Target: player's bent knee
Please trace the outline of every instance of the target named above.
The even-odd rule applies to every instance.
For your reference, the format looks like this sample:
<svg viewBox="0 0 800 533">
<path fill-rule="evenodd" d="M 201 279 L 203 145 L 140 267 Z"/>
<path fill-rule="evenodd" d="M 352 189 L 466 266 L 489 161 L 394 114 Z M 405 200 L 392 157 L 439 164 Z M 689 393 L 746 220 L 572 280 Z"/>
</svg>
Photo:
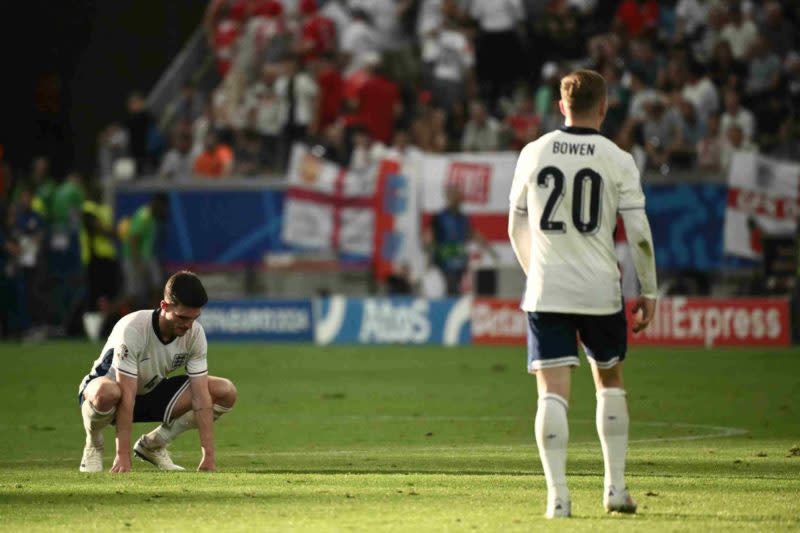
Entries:
<svg viewBox="0 0 800 533">
<path fill-rule="evenodd" d="M 220 403 L 225 407 L 233 407 L 237 398 L 237 390 L 234 384 L 229 379 L 223 378 L 215 378 L 210 391 L 213 399 L 215 403 Z"/>
<path fill-rule="evenodd" d="M 595 372 L 595 379 L 597 388 L 624 388 L 622 373 L 622 366 L 618 364 L 610 368 L 604 369 L 597 368 Z"/>
<path fill-rule="evenodd" d="M 111 409 L 117 405 L 121 398 L 121 390 L 117 383 L 109 380 L 108 381 L 104 381 L 98 385 L 90 399 L 91 403 L 100 411 L 106 411 Z"/>
</svg>

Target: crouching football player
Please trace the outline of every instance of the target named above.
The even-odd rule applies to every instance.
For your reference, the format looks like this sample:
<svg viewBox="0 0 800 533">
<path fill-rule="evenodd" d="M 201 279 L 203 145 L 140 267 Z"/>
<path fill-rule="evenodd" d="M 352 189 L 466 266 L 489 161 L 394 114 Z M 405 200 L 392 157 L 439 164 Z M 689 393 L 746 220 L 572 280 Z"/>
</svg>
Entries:
<svg viewBox="0 0 800 533">
<path fill-rule="evenodd" d="M 208 299 L 204 288 L 197 275 L 184 271 L 172 275 L 165 285 L 163 298 L 158 309 L 133 312 L 118 321 L 88 375 L 84 378 L 79 388 L 79 399 L 86 436 L 86 441 L 80 466 L 80 472 L 99 472 L 103 470 L 102 460 L 104 444 L 103 429 L 110 424 L 116 424 L 116 454 L 111 472 L 127 472 L 131 470 L 131 431 L 133 422 L 162 422 L 159 426 L 136 441 L 133 450 L 137 456 L 163 470 L 185 470 L 171 461 L 167 446 L 185 430 L 198 428 L 202 453 L 198 470 L 212 471 L 216 469 L 213 436 L 213 421 L 233 408 L 237 392 L 230 380 L 207 375 L 207 343 L 203 327 L 196 321 Z M 171 372 L 184 367 L 187 374 L 168 377 Z"/>
</svg>

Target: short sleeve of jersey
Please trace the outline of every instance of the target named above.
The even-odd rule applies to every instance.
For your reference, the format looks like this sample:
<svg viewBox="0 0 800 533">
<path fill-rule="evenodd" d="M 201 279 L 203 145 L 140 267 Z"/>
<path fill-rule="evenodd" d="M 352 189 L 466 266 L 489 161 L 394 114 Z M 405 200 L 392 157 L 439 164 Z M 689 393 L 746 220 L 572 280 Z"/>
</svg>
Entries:
<svg viewBox="0 0 800 533">
<path fill-rule="evenodd" d="M 517 162 L 510 192 L 509 199 L 511 209 L 523 215 L 527 214 L 527 188 L 529 178 L 533 170 L 531 167 L 533 163 L 532 158 L 532 148 L 529 146 L 525 148 L 521 152 Z"/>
<path fill-rule="evenodd" d="M 208 371 L 207 360 L 207 340 L 203 329 L 200 324 L 196 324 L 197 330 L 191 347 L 191 351 L 186 366 L 186 373 L 191 377 L 197 377 L 207 375 Z"/>
<path fill-rule="evenodd" d="M 622 162 L 620 180 L 618 184 L 619 198 L 618 210 L 623 211 L 627 210 L 642 209 L 645 207 L 645 197 L 642 190 L 639 171 L 631 155 L 626 153 Z"/>
<path fill-rule="evenodd" d="M 129 328 L 122 334 L 122 340 L 114 345 L 113 366 L 119 372 L 131 378 L 138 378 L 138 369 L 139 359 L 142 349 L 140 337 L 133 328 Z"/>
</svg>

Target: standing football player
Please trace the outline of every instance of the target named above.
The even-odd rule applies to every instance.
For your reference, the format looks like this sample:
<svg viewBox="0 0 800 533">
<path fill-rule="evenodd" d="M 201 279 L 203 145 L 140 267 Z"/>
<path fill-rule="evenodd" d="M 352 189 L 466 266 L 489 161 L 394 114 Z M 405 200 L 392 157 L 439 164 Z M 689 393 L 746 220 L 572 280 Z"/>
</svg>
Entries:
<svg viewBox="0 0 800 533">
<path fill-rule="evenodd" d="M 633 332 L 644 330 L 653 317 L 657 292 L 654 250 L 638 171 L 633 158 L 599 133 L 607 108 L 605 79 L 594 71 L 578 70 L 562 78 L 560 107 L 566 126 L 527 145 L 519 156 L 510 195 L 509 236 L 518 260 L 528 278 L 521 308 L 528 314 L 528 372 L 536 374 L 538 393 L 535 434 L 548 488 L 546 518 L 570 517 L 571 503 L 566 481 L 566 461 L 568 438 L 567 412 L 569 403 L 572 367 L 579 365 L 576 335 L 580 339 L 591 366 L 597 392 L 596 423 L 605 465 L 603 503 L 607 511 L 634 513 L 637 507 L 627 490 L 624 477 L 629 421 L 622 371 L 627 347 L 626 325 L 613 235 L 618 212 L 623 219 L 641 290 L 633 310 Z"/>
<path fill-rule="evenodd" d="M 216 469 L 212 421 L 231 410 L 236 400 L 236 389 L 230 380 L 207 375 L 207 343 L 203 327 L 196 321 L 208 300 L 206 292 L 199 278 L 191 272 L 182 271 L 171 276 L 166 283 L 159 309 L 133 312 L 125 316 L 116 324 L 92 369 L 79 386 L 79 399 L 86 436 L 86 442 L 80 466 L 80 472 L 102 472 L 103 429 L 110 424 L 116 424 L 116 454 L 111 471 L 119 473 L 131 471 L 131 434 L 133 422 L 162 422 L 157 428 L 138 439 L 133 448 L 135 455 L 163 470 L 185 470 L 171 460 L 166 448 L 178 435 L 189 429 L 197 428 L 203 455 L 197 470 L 212 471 Z M 171 372 L 184 366 L 187 374 L 168 377 Z"/>
</svg>

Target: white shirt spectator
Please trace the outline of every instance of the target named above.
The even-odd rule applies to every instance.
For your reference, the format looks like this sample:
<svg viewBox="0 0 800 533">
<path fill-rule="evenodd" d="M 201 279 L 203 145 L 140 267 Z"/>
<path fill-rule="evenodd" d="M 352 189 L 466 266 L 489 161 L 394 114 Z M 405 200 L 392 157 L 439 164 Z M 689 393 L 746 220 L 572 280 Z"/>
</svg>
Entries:
<svg viewBox="0 0 800 533">
<path fill-rule="evenodd" d="M 299 72 L 295 74 L 294 87 L 294 92 L 295 102 L 293 122 L 298 125 L 302 125 L 306 126 L 310 125 L 314 117 L 316 97 L 318 93 L 318 86 L 312 77 L 307 72 Z M 281 104 L 281 115 L 282 123 L 285 124 L 289 122 L 289 76 L 283 75 L 275 81 L 275 94 L 279 97 Z"/>
<path fill-rule="evenodd" d="M 444 19 L 441 11 L 443 0 L 422 0 L 418 14 L 416 30 L 421 49 L 421 59 L 426 63 L 432 61 L 435 57 L 437 49 L 435 31 L 441 27 Z"/>
<path fill-rule="evenodd" d="M 676 15 L 679 20 L 683 21 L 685 34 L 692 35 L 698 30 L 707 24 L 710 3 L 706 1 L 696 0 L 679 0 L 676 6 Z"/>
<path fill-rule="evenodd" d="M 440 79 L 457 82 L 464 80 L 466 71 L 474 65 L 474 52 L 468 40 L 461 32 L 453 30 L 441 30 L 436 41 L 436 48 L 434 58 L 434 76 Z"/>
<path fill-rule="evenodd" d="M 571 8 L 575 9 L 582 15 L 588 15 L 592 13 L 595 9 L 597 4 L 597 0 L 567 0 L 567 5 Z"/>
<path fill-rule="evenodd" d="M 336 27 L 338 45 L 341 49 L 343 41 L 343 37 L 352 20 L 348 10 L 343 4 L 343 0 L 328 0 L 319 12 L 323 16 L 333 21 Z"/>
<path fill-rule="evenodd" d="M 482 125 L 472 120 L 468 121 L 464 129 L 462 140 L 462 150 L 468 152 L 495 151 L 499 149 L 499 140 L 501 129 L 501 125 L 495 118 L 488 116 Z"/>
<path fill-rule="evenodd" d="M 351 60 L 345 71 L 345 76 L 348 76 L 363 66 L 365 57 L 371 53 L 373 53 L 379 48 L 379 39 L 376 31 L 369 25 L 363 21 L 359 20 L 355 20 L 346 28 L 342 37 L 341 50 L 351 56 Z"/>
<path fill-rule="evenodd" d="M 159 176 L 177 181 L 187 181 L 192 178 L 193 168 L 193 163 L 199 152 L 195 147 L 186 152 L 182 152 L 172 147 L 166 154 L 159 169 Z"/>
<path fill-rule="evenodd" d="M 750 48 L 758 37 L 758 31 L 756 26 L 751 20 L 744 20 L 739 27 L 731 23 L 727 24 L 723 29 L 720 35 L 721 39 L 728 41 L 731 47 L 732 54 L 736 59 L 741 60 L 745 59 Z"/>
<path fill-rule="evenodd" d="M 727 111 L 722 114 L 720 121 L 720 130 L 724 145 L 726 142 L 726 133 L 731 125 L 737 124 L 742 130 L 743 137 L 745 142 L 750 142 L 754 136 L 755 130 L 755 119 L 753 113 L 740 106 L 736 113 L 732 114 Z"/>
<path fill-rule="evenodd" d="M 393 0 L 351 0 L 350 5 L 352 9 L 361 9 L 369 15 L 373 26 L 377 33 L 379 45 L 378 50 L 392 50 L 396 49 L 403 44 L 404 37 L 399 18 L 397 14 L 398 3 Z"/>
<path fill-rule="evenodd" d="M 488 32 L 499 32 L 512 30 L 516 24 L 524 19 L 524 12 L 521 0 L 473 0 L 469 12 L 472 17 L 478 20 L 481 30 Z"/>
<path fill-rule="evenodd" d="M 682 97 L 686 100 L 693 104 L 700 118 L 705 121 L 710 114 L 716 113 L 719 107 L 719 97 L 716 88 L 709 78 L 704 76 L 696 81 L 695 83 L 687 82 L 682 91 Z"/>
<path fill-rule="evenodd" d="M 634 119 L 641 120 L 645 120 L 647 116 L 645 109 L 645 105 L 649 102 L 659 98 L 659 94 L 655 89 L 647 88 L 633 94 L 629 107 L 629 116 Z"/>
</svg>

